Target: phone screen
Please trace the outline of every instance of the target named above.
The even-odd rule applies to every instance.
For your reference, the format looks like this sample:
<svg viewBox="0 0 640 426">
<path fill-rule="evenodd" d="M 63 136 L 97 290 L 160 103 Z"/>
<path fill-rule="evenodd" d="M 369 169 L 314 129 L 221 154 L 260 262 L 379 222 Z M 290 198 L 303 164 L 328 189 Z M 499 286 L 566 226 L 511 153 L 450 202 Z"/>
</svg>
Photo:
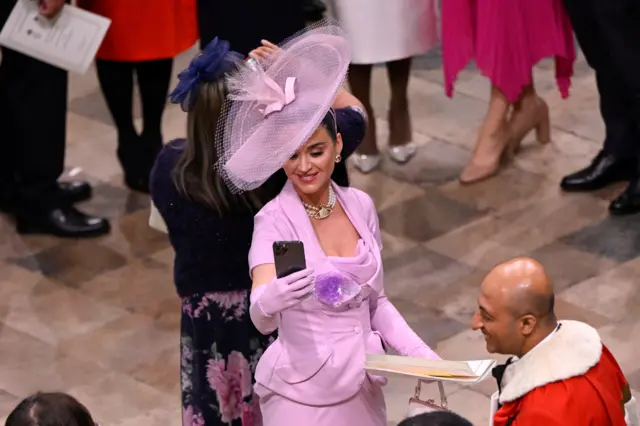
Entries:
<svg viewBox="0 0 640 426">
<path fill-rule="evenodd" d="M 304 246 L 301 241 L 278 241 L 273 244 L 274 259 L 276 270 L 276 274 L 278 278 L 282 278 L 302 270 L 306 269 L 306 263 L 305 259 Z"/>
</svg>

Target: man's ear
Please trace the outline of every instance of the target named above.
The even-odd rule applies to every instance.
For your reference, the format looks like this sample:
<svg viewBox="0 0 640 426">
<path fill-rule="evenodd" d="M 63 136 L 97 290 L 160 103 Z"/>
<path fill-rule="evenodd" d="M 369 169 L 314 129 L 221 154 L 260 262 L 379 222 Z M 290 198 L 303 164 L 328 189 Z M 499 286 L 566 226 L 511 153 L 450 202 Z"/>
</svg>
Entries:
<svg viewBox="0 0 640 426">
<path fill-rule="evenodd" d="M 526 336 L 528 336 L 532 334 L 537 324 L 537 319 L 532 315 L 528 314 L 520 318 L 520 323 L 521 333 Z"/>
</svg>

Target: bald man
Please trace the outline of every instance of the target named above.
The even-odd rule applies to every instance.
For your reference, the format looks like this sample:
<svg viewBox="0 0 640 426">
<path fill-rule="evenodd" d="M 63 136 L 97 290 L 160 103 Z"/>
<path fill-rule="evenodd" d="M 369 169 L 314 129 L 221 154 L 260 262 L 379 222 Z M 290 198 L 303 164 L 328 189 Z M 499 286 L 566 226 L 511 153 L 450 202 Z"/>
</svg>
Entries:
<svg viewBox="0 0 640 426">
<path fill-rule="evenodd" d="M 614 426 L 637 425 L 637 406 L 624 376 L 614 357 L 602 343 L 596 330 L 584 323 L 573 321 L 558 321 L 554 311 L 554 293 L 550 280 L 541 264 L 530 258 L 517 258 L 497 266 L 486 277 L 482 283 L 478 309 L 472 320 L 472 328 L 484 334 L 488 352 L 513 355 L 505 365 L 496 367 L 493 373 L 498 383 L 498 392 L 494 397 L 498 403 L 493 415 L 493 426 Z"/>
</svg>

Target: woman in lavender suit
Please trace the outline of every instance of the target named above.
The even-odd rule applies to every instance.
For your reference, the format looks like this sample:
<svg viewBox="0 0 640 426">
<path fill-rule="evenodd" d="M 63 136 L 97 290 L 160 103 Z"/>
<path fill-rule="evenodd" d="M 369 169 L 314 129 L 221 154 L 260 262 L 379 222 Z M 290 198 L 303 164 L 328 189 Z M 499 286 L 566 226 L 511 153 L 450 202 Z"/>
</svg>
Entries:
<svg viewBox="0 0 640 426">
<path fill-rule="evenodd" d="M 279 168 L 283 168 L 289 180 L 278 196 L 264 206 L 256 216 L 249 261 L 253 281 L 250 315 L 257 329 L 265 335 L 278 329 L 279 337 L 265 352 L 258 364 L 255 379 L 265 426 L 385 426 L 387 422 L 382 389 L 384 378 L 367 375 L 364 368 L 366 354 L 383 354 L 387 345 L 405 356 L 439 358 L 412 330 L 385 295 L 381 254 L 382 244 L 376 210 L 372 199 L 362 191 L 338 185 L 330 180 L 335 165 L 340 162 L 343 145 L 333 110 L 329 108 L 349 64 L 348 43 L 338 27 L 329 25 L 313 29 L 289 42 L 261 77 L 239 75 L 237 85 L 230 81 L 232 103 L 225 133 L 228 155 L 223 167 L 226 180 L 238 190 L 250 189 Z M 275 241 L 303 241 L 307 269 L 282 278 L 277 278 L 272 246 Z"/>
</svg>

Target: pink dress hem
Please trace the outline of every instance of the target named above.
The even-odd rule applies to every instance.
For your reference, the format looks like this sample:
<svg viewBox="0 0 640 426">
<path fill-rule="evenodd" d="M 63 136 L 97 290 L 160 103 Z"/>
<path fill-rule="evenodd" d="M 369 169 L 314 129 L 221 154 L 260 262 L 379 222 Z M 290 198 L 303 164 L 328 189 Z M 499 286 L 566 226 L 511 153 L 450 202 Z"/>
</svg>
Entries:
<svg viewBox="0 0 640 426">
<path fill-rule="evenodd" d="M 555 57 L 556 82 L 563 98 L 568 97 L 573 73 L 573 64 L 576 57 L 573 31 L 568 17 L 560 0 L 481 0 L 445 0 L 442 7 L 443 66 L 446 93 L 450 98 L 453 94 L 455 82 L 460 71 L 474 59 L 481 72 L 491 80 L 492 84 L 500 89 L 511 103 L 517 101 L 524 87 L 531 83 L 533 67 L 542 59 L 548 57 Z"/>
</svg>

